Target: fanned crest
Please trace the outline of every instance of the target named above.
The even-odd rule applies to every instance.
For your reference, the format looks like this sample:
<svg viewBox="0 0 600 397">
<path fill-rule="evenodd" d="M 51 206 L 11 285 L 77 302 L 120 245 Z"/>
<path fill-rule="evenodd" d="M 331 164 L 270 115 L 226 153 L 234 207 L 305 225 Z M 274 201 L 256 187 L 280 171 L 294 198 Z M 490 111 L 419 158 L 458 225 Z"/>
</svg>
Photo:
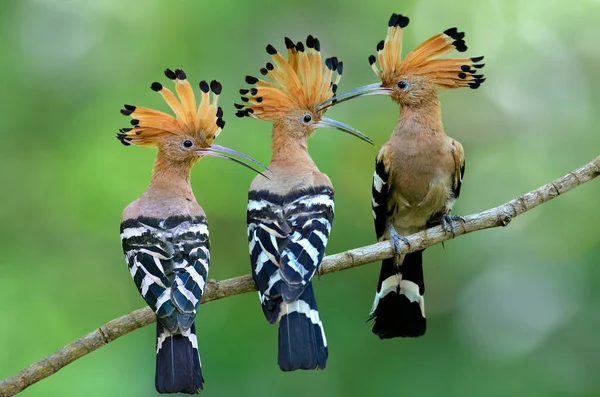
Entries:
<svg viewBox="0 0 600 397">
<path fill-rule="evenodd" d="M 121 114 L 132 117 L 131 123 L 133 127 L 121 129 L 117 137 L 124 145 L 136 144 L 142 146 L 150 146 L 155 147 L 165 134 L 190 135 L 201 142 L 205 142 L 207 147 L 218 136 L 225 124 L 222 110 L 218 105 L 218 97 L 222 89 L 221 84 L 213 79 L 210 84 L 205 81 L 200 82 L 201 96 L 200 103 L 197 107 L 195 96 L 192 87 L 188 81 L 185 72 L 180 69 L 172 70 L 167 68 L 164 75 L 174 82 L 177 96 L 173 92 L 157 82 L 152 83 L 151 88 L 154 92 L 159 92 L 175 114 L 175 116 L 157 110 L 129 105 L 124 105 Z M 210 94 L 211 90 L 213 94 L 211 101 Z"/>
<path fill-rule="evenodd" d="M 236 115 L 240 117 L 248 116 L 263 120 L 274 120 L 295 109 L 303 109 L 314 111 L 317 105 L 334 97 L 343 72 L 343 63 L 335 57 L 327 58 L 323 68 L 319 40 L 310 35 L 306 38 L 306 44 L 299 42 L 295 44 L 292 40 L 286 37 L 287 59 L 271 45 L 266 46 L 266 50 L 272 57 L 272 62 L 268 62 L 260 71 L 262 75 L 268 77 L 269 81 L 246 75 L 246 82 L 255 87 L 240 90 L 244 104 L 236 104 L 238 111 Z"/>
<path fill-rule="evenodd" d="M 181 138 L 183 146 L 191 153 L 195 153 L 197 159 L 204 156 L 209 156 L 227 159 L 263 175 L 259 170 L 235 157 L 236 156 L 265 168 L 263 164 L 244 154 L 228 148 L 211 143 L 220 134 L 225 125 L 222 108 L 218 106 L 218 99 L 222 89 L 222 84 L 215 80 L 210 82 L 202 81 L 198 84 L 201 91 L 200 104 L 197 105 L 194 93 L 184 71 L 180 69 L 173 70 L 165 69 L 165 76 L 174 82 L 177 95 L 157 82 L 151 83 L 151 90 L 160 93 L 175 114 L 174 116 L 157 110 L 129 105 L 125 105 L 121 112 L 124 116 L 132 116 L 131 123 L 133 127 L 120 129 L 117 138 L 126 146 L 133 144 L 142 146 L 157 147 L 162 143 L 174 140 L 169 138 Z"/>
<path fill-rule="evenodd" d="M 409 18 L 395 12 L 390 18 L 386 38 L 377 44 L 377 56 L 373 55 L 369 56 L 369 62 L 374 71 L 381 80 L 384 87 L 393 85 L 399 76 L 424 76 L 440 88 L 459 88 L 464 87 L 477 88 L 486 80 L 482 74 L 477 74 L 477 70 L 485 65 L 480 63 L 485 57 L 440 59 L 437 58 L 455 51 L 464 52 L 468 49 L 464 41 L 465 33 L 458 31 L 456 27 L 451 28 L 426 40 L 407 54 L 405 58 L 401 60 L 403 30 L 409 25 Z"/>
</svg>

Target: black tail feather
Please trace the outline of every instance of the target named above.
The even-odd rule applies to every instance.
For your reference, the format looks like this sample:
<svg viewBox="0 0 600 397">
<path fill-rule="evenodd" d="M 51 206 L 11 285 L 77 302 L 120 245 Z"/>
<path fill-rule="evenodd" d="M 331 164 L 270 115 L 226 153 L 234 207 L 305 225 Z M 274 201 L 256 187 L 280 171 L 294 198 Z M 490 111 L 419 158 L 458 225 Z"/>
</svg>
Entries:
<svg viewBox="0 0 600 397">
<path fill-rule="evenodd" d="M 299 369 L 311 370 L 316 369 L 325 369 L 328 355 L 328 349 L 323 327 L 318 312 L 312 284 L 309 284 L 297 300 L 289 303 L 283 302 L 281 312 L 284 313 L 280 319 L 279 323 L 278 346 L 278 363 L 281 371 L 291 371 Z"/>
<path fill-rule="evenodd" d="M 160 393 L 179 393 L 196 394 L 203 389 L 204 380 L 202 374 L 200 360 L 197 348 L 197 342 L 194 323 L 188 331 L 182 334 L 171 335 L 169 331 L 161 325 L 160 320 L 157 324 L 157 345 L 156 368 L 155 382 L 156 390 Z"/>
<path fill-rule="evenodd" d="M 401 267 L 396 266 L 393 259 L 387 259 L 383 261 L 374 306 L 370 317 L 374 320 L 372 331 L 382 339 L 398 337 L 418 337 L 424 335 L 426 330 L 426 322 L 423 296 L 425 291 L 421 250 L 405 256 Z"/>
</svg>

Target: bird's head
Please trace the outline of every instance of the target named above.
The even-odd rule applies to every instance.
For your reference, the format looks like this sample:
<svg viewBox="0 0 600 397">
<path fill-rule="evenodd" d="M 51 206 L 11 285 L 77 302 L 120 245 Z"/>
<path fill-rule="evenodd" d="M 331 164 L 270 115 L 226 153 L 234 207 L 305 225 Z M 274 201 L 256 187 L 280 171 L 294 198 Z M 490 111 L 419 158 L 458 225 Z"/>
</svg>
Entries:
<svg viewBox="0 0 600 397">
<path fill-rule="evenodd" d="M 339 95 L 336 101 L 340 102 L 361 96 L 379 94 L 390 95 L 395 102 L 401 105 L 416 106 L 427 100 L 435 97 L 438 89 L 445 88 L 456 88 L 469 87 L 474 89 L 478 88 L 485 80 L 484 76 L 476 73 L 485 65 L 480 63 L 484 57 L 437 59 L 455 50 L 459 52 L 464 52 L 468 49 L 464 40 L 465 34 L 455 28 L 451 28 L 426 40 L 407 54 L 405 58 L 401 60 L 403 30 L 409 25 L 409 18 L 399 14 L 393 13 L 389 20 L 386 38 L 377 44 L 377 56 L 373 55 L 369 56 L 369 63 L 381 82 L 365 86 Z"/>
<path fill-rule="evenodd" d="M 161 94 L 164 99 L 175 114 L 174 116 L 157 110 L 129 105 L 125 105 L 121 112 L 124 116 L 132 116 L 131 123 L 132 127 L 120 129 L 117 138 L 123 144 L 127 146 L 131 144 L 158 148 L 164 160 L 174 163 L 194 163 L 206 155 L 228 159 L 260 172 L 236 157 L 252 162 L 263 167 L 261 163 L 239 152 L 214 144 L 213 140 L 219 135 L 225 125 L 222 108 L 218 106 L 218 97 L 222 90 L 221 84 L 214 80 L 209 83 L 201 81 L 199 85 L 201 92 L 200 104 L 197 106 L 195 95 L 184 71 L 180 69 L 173 70 L 165 69 L 165 76 L 174 82 L 178 98 L 174 93 L 157 82 L 151 83 L 151 89 Z"/>
<path fill-rule="evenodd" d="M 335 57 L 327 58 L 323 68 L 319 40 L 309 35 L 305 44 L 301 42 L 295 43 L 286 36 L 287 59 L 271 45 L 266 46 L 267 53 L 273 57 L 260 71 L 269 81 L 250 76 L 246 76 L 246 82 L 253 87 L 240 90 L 243 104 L 236 104 L 238 117 L 250 117 L 261 120 L 266 120 L 283 127 L 287 133 L 298 139 L 309 137 L 319 127 L 332 128 L 348 133 L 368 142 L 373 143 L 370 138 L 357 130 L 340 122 L 323 117 L 328 108 L 321 108 L 320 104 L 335 97 L 336 90 L 343 72 L 343 63 Z"/>
</svg>

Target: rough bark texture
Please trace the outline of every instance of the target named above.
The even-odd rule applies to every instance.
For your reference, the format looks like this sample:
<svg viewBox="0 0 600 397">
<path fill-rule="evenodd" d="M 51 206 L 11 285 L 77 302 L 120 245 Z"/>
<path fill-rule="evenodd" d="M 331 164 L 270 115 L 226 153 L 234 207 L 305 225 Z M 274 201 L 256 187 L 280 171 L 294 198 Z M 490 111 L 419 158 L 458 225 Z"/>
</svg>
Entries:
<svg viewBox="0 0 600 397">
<path fill-rule="evenodd" d="M 15 395 L 35 383 L 53 374 L 70 363 L 128 333 L 156 321 L 156 317 L 150 308 L 145 307 L 113 320 L 26 368 L 17 374 L 0 382 L 0 397 L 7 397 Z M 600 175 L 600 156 L 586 165 L 562 177 L 497 207 L 475 214 L 464 217 L 464 222 L 457 222 L 457 229 L 454 237 L 480 230 L 508 225 L 513 218 L 574 188 L 595 178 Z M 393 251 L 388 241 L 375 244 L 324 257 L 319 274 L 327 274 L 382 260 L 393 256 Z M 202 303 L 257 290 L 250 274 L 222 281 L 210 280 Z M 420 250 L 452 238 L 440 225 L 407 237 L 411 247 L 404 245 L 401 249 L 406 253 Z"/>
</svg>

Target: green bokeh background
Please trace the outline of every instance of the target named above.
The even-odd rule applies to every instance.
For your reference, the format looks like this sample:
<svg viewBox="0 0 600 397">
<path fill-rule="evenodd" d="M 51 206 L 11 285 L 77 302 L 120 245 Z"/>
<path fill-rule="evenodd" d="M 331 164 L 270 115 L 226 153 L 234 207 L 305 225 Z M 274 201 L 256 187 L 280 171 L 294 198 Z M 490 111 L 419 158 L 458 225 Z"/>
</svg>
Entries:
<svg viewBox="0 0 600 397">
<path fill-rule="evenodd" d="M 396 11 L 412 17 L 405 34 L 405 49 L 411 48 L 430 36 L 455 25 L 467 32 L 468 55 L 486 55 L 486 82 L 481 89 L 441 92 L 445 132 L 462 142 L 466 152 L 467 168 L 461 197 L 454 208 L 457 214 L 475 213 L 507 201 L 581 165 L 600 154 L 599 1 L 517 0 L 293 1 L 3 0 L 0 4 L 0 77 L 4 94 L 0 108 L 0 221 L 0 378 L 5 378 L 110 320 L 143 306 L 124 263 L 118 231 L 121 210 L 147 188 L 154 157 L 153 150 L 121 146 L 113 135 L 129 121 L 117 112 L 124 102 L 167 110 L 160 97 L 148 88 L 168 68 L 184 68 L 192 81 L 219 79 L 225 88 L 221 98 L 227 125 L 217 143 L 240 150 L 266 163 L 269 159 L 270 124 L 233 116 L 245 74 L 255 75 L 268 59 L 264 49 L 269 42 L 283 49 L 283 35 L 299 40 L 310 33 L 320 38 L 325 56 L 337 55 L 346 65 L 340 91 L 376 81 L 366 60 L 385 33 L 388 16 Z M 362 396 L 379 395 L 462 396 L 600 396 L 600 267 L 600 183 L 594 181 L 514 220 L 510 227 L 471 234 L 426 251 L 428 333 L 418 340 L 378 340 L 366 324 L 380 267 L 375 264 L 324 277 L 314 284 L 331 351 L 326 371 L 281 373 L 276 364 L 276 329 L 265 322 L 254 293 L 202 305 L 197 322 L 207 396 Z M 333 130 L 319 130 L 309 143 L 312 156 L 336 187 L 336 217 L 327 253 L 335 253 L 374 242 L 370 198 L 373 158 L 395 125 L 398 109 L 387 97 L 369 97 L 333 108 L 327 115 L 364 131 L 377 141 L 375 147 Z M 79 360 L 23 392 L 23 396 L 150 396 L 154 394 L 154 325 L 125 336 Z M 211 278 L 222 279 L 249 273 L 245 218 L 246 193 L 253 174 L 231 163 L 210 158 L 194 167 L 193 187 L 210 220 L 212 245 Z"/>
</svg>

